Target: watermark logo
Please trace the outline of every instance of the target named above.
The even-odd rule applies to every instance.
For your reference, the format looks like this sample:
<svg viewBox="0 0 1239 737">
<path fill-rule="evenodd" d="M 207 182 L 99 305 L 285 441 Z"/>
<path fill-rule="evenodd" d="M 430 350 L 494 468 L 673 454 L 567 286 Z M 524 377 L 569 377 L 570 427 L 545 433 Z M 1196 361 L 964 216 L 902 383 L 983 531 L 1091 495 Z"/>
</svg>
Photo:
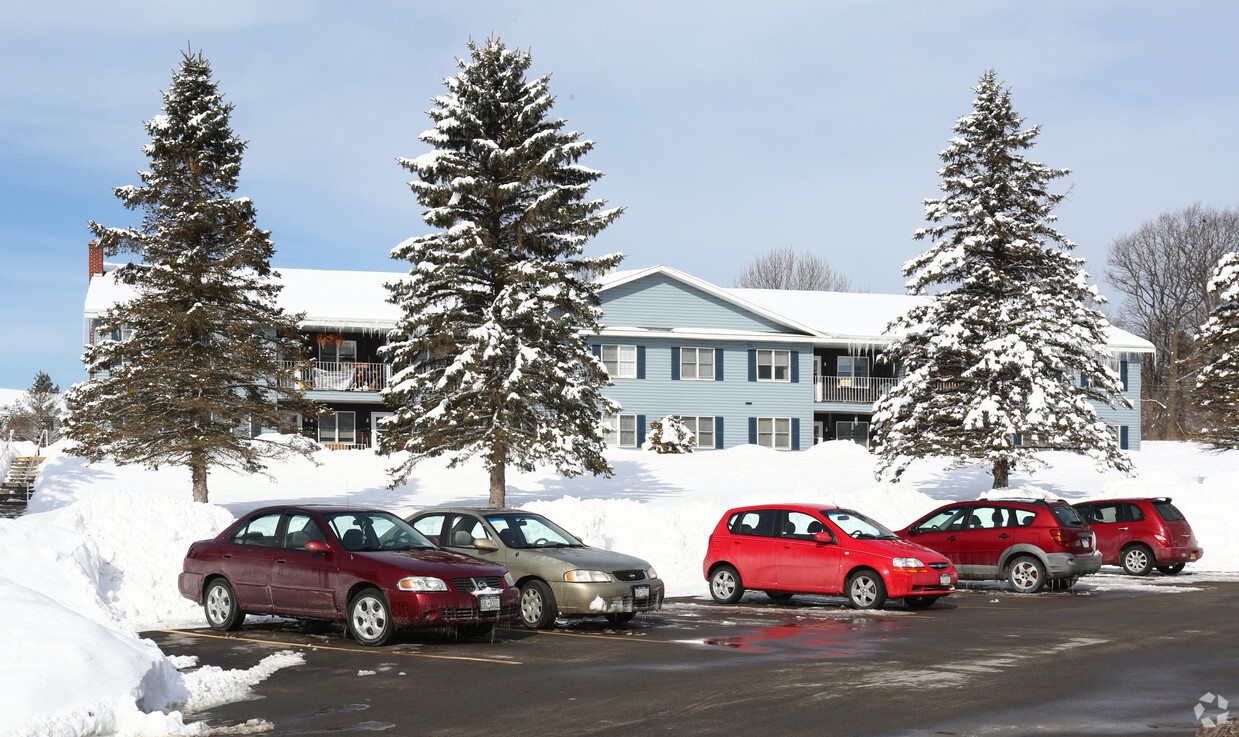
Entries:
<svg viewBox="0 0 1239 737">
<path fill-rule="evenodd" d="M 1212 728 L 1226 724 L 1229 718 L 1228 702 L 1223 696 L 1207 693 L 1199 698 L 1194 710 L 1195 715 L 1203 727 Z M 1214 707 L 1220 712 L 1207 715 Z"/>
</svg>

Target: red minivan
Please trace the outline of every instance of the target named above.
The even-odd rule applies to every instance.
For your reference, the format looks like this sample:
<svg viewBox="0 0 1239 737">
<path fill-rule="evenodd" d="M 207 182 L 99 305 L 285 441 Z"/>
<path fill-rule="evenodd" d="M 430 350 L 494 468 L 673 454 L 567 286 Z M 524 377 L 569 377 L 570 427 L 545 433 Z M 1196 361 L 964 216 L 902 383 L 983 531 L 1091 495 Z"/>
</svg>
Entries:
<svg viewBox="0 0 1239 737">
<path fill-rule="evenodd" d="M 1199 560 L 1203 553 L 1186 518 L 1171 502 L 1170 498 L 1135 498 L 1092 501 L 1074 505 L 1096 534 L 1104 564 L 1121 565 L 1127 573 L 1139 576 L 1147 575 L 1154 567 L 1163 574 L 1172 575 L 1182 571 L 1186 563 Z"/>
<path fill-rule="evenodd" d="M 909 608 L 920 609 L 955 591 L 956 571 L 945 557 L 925 547 L 903 540 L 880 524 L 852 510 L 823 505 L 779 504 L 743 507 L 730 510 L 720 520 L 711 535 L 703 569 L 714 601 L 730 605 L 740 599 L 746 588 L 761 590 L 776 601 L 786 601 L 796 594 L 843 594 L 854 609 L 880 609 L 888 598 L 902 599 Z"/>
</svg>

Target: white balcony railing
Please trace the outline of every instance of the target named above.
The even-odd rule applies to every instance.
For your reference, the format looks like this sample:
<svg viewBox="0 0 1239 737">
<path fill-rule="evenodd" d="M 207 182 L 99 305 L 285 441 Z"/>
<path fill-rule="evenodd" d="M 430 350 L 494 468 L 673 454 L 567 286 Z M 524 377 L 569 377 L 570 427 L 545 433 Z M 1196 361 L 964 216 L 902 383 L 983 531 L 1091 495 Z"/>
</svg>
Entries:
<svg viewBox="0 0 1239 737">
<path fill-rule="evenodd" d="M 305 391 L 330 391 L 377 392 L 386 387 L 390 376 L 390 365 L 381 363 L 343 362 L 304 362 L 284 361 L 284 367 L 293 370 L 294 379 L 298 388 Z"/>
<path fill-rule="evenodd" d="M 815 402 L 852 403 L 872 403 L 889 392 L 899 380 L 894 378 L 830 376 L 816 376 L 815 381 Z"/>
</svg>

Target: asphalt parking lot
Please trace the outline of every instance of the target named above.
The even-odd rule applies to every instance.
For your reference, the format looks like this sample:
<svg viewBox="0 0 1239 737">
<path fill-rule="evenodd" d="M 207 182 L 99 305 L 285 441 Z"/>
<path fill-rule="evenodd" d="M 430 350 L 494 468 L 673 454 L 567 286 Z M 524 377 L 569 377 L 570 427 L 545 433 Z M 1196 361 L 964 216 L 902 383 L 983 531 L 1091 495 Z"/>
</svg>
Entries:
<svg viewBox="0 0 1239 737">
<path fill-rule="evenodd" d="M 257 700 L 229 704 L 192 716 L 225 733 L 253 718 L 269 721 L 277 735 L 345 734 L 440 735 L 800 734 L 811 735 L 1191 735 L 1200 724 L 1193 710 L 1206 692 L 1239 702 L 1239 581 L 1188 575 L 1137 580 L 1108 574 L 1074 592 L 1018 596 L 990 584 L 971 588 L 917 613 L 895 603 L 879 613 L 856 613 L 829 597 L 799 597 L 782 606 L 752 592 L 737 606 L 723 607 L 704 599 L 670 599 L 663 610 L 618 627 L 601 620 L 563 620 L 556 630 L 500 629 L 490 641 L 455 641 L 442 632 L 405 632 L 392 647 L 365 649 L 343 635 L 342 625 L 293 621 L 253 622 L 226 637 L 205 628 L 147 633 L 168 654 L 198 656 L 200 665 L 250 669 L 264 656 L 287 649 L 304 653 L 305 664 L 280 670 L 256 687 Z"/>
</svg>

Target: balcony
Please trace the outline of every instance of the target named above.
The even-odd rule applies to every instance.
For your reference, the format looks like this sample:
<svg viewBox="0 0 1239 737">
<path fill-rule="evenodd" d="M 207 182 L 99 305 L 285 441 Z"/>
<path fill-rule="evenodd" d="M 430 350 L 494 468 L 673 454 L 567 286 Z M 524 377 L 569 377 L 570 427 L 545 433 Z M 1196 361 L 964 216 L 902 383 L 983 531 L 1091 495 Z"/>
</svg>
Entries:
<svg viewBox="0 0 1239 737">
<path fill-rule="evenodd" d="M 306 362 L 284 361 L 283 366 L 293 372 L 297 389 L 308 391 L 378 392 L 386 387 L 390 378 L 390 365 L 382 363 L 340 362 Z"/>
<path fill-rule="evenodd" d="M 894 378 L 831 376 L 816 376 L 814 401 L 822 403 L 871 404 L 887 394 L 899 380 Z"/>
</svg>

